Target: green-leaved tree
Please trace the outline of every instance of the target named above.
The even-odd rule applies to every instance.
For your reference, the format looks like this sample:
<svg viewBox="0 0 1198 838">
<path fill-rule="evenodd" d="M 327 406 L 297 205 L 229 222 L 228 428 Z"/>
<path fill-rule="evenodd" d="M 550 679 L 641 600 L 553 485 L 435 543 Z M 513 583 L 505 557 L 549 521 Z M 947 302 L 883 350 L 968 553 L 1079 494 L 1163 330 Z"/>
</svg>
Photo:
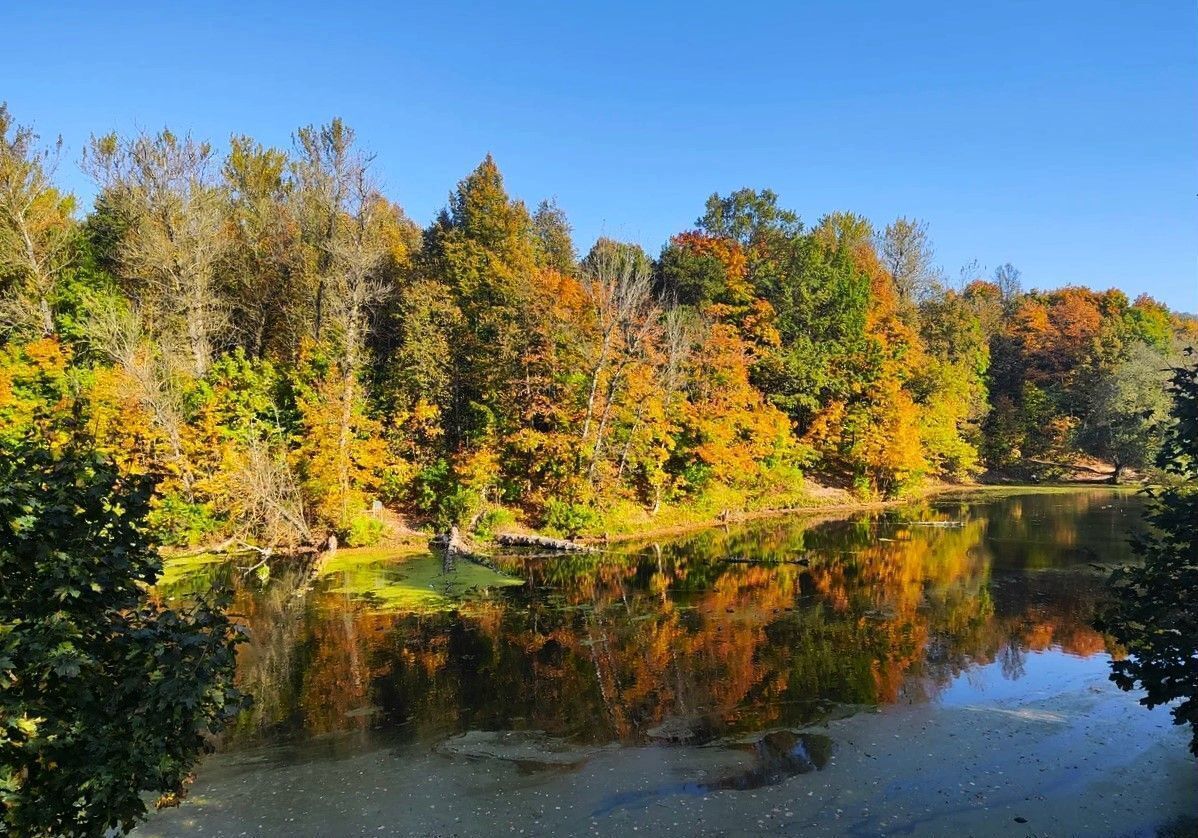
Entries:
<svg viewBox="0 0 1198 838">
<path fill-rule="evenodd" d="M 1178 482 L 1160 491 L 1149 513 L 1149 532 L 1135 541 L 1135 551 L 1143 560 L 1143 565 L 1118 568 L 1112 575 L 1114 601 L 1102 624 L 1129 653 L 1125 659 L 1112 662 L 1112 680 L 1127 691 L 1138 686 L 1146 692 L 1140 702 L 1150 708 L 1171 702 L 1174 722 L 1192 726 L 1191 751 L 1198 757 L 1198 365 L 1176 369 L 1173 376 L 1174 416 L 1157 461 Z"/>
<path fill-rule="evenodd" d="M 147 478 L 120 474 L 83 439 L 69 432 L 31 435 L 0 452 L 0 831 L 23 836 L 100 836 L 113 827 L 128 830 L 146 811 L 142 793 L 178 794 L 210 736 L 243 705 L 232 683 L 236 635 L 224 613 L 202 601 L 185 609 L 168 608 L 147 600 L 146 589 L 161 573 L 161 560 L 144 527 L 153 483 Z"/>
</svg>

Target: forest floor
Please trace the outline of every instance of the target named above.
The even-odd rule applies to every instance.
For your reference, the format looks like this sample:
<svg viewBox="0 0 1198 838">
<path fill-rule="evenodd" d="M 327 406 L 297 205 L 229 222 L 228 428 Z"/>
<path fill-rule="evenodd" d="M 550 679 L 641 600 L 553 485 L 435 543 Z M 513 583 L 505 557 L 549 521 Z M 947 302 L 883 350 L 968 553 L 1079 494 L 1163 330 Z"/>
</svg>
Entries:
<svg viewBox="0 0 1198 838">
<path fill-rule="evenodd" d="M 1029 459 L 1009 468 L 991 469 L 982 476 L 982 482 L 989 484 L 1021 484 L 1030 482 L 1035 485 L 1042 483 L 1068 485 L 1109 484 L 1115 470 L 1113 464 L 1091 457 L 1080 455 L 1064 462 L 1040 459 Z M 1125 469 L 1121 476 L 1121 483 L 1135 483 L 1141 476 L 1131 469 Z"/>
</svg>

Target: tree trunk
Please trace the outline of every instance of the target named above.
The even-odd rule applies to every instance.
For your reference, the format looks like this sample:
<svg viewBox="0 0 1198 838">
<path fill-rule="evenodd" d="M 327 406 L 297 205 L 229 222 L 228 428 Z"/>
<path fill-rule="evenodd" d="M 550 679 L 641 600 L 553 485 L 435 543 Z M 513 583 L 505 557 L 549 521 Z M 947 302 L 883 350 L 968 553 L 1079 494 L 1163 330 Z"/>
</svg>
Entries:
<svg viewBox="0 0 1198 838">
<path fill-rule="evenodd" d="M 203 312 L 199 305 L 194 303 L 188 306 L 186 314 L 188 336 L 193 360 L 194 371 L 197 378 L 202 378 L 206 372 L 210 361 L 211 350 Z"/>
<path fill-rule="evenodd" d="M 39 309 L 41 320 L 41 326 L 43 337 L 51 337 L 55 334 L 55 329 L 52 312 L 48 300 L 44 295 L 39 298 Z"/>
</svg>

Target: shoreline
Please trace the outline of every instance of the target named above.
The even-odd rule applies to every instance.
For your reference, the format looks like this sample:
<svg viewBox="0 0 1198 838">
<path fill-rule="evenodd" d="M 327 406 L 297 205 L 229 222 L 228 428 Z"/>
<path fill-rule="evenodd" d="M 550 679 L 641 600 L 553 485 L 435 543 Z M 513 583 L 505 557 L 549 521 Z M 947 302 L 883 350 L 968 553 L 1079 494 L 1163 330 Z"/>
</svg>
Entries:
<svg viewBox="0 0 1198 838">
<path fill-rule="evenodd" d="M 968 491 L 986 487 L 982 484 L 936 484 L 906 497 L 876 501 L 843 502 L 748 510 L 705 518 L 694 521 L 608 535 L 585 536 L 574 540 L 590 546 L 651 539 L 700 531 L 717 527 L 792 516 L 814 517 L 826 513 L 838 517 L 843 513 L 852 513 L 892 507 L 957 490 Z"/>
<path fill-rule="evenodd" d="M 837 519 L 856 513 L 890 508 L 958 492 L 969 493 L 1001 492 L 1042 493 L 1085 491 L 1137 491 L 1143 484 L 1113 484 L 1088 481 L 1034 484 L 978 483 L 934 483 L 902 497 L 887 500 L 816 503 L 796 506 L 730 511 L 682 522 L 634 529 L 625 532 L 583 535 L 569 540 L 590 547 L 650 540 L 684 535 L 710 529 L 791 516 Z M 430 531 L 406 529 L 373 545 L 358 547 L 341 546 L 336 552 L 351 555 L 368 551 L 395 550 L 427 552 L 429 541 L 437 535 Z M 165 562 L 211 555 L 250 551 L 229 551 L 227 543 L 212 546 L 163 550 L 160 554 Z M 276 558 L 289 559 L 308 557 L 319 559 L 327 554 L 317 548 L 275 552 Z M 505 532 L 534 535 L 549 535 L 544 531 L 516 525 Z M 476 540 L 480 546 L 499 548 L 493 537 Z M 819 487 L 818 491 L 848 495 L 848 491 Z"/>
<path fill-rule="evenodd" d="M 1029 494 L 1094 490 L 1107 491 L 1133 491 L 1143 487 L 1138 484 L 1114 484 L 1080 481 L 1075 483 L 1011 484 L 987 483 L 933 484 L 903 497 L 886 500 L 820 504 L 750 510 L 731 514 L 725 518 L 717 516 L 695 521 L 608 535 L 589 535 L 573 539 L 579 543 L 592 546 L 651 539 L 666 536 L 681 535 L 717 527 L 791 516 L 817 517 L 825 513 L 838 518 L 845 514 L 889 508 L 957 492 L 993 492 L 1010 491 Z M 538 530 L 527 531 L 540 534 Z"/>
</svg>

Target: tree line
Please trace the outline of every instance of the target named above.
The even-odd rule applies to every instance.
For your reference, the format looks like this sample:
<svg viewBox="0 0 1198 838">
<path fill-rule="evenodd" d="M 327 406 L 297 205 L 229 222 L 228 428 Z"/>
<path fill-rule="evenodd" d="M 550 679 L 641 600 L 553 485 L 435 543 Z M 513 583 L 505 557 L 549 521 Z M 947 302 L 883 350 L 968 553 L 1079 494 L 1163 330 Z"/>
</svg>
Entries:
<svg viewBox="0 0 1198 838">
<path fill-rule="evenodd" d="M 1016 477 L 1042 476 L 1085 455 L 1114 465 L 1115 475 L 1150 464 L 1168 410 L 1167 371 L 1198 333 L 1194 319 L 1116 290 L 1025 291 L 1010 264 L 988 274 L 970 265 L 952 282 L 936 267 L 926 224 L 903 217 L 879 229 L 863 216 L 836 211 L 806 225 L 769 190 L 712 195 L 697 220 L 652 256 L 637 245 L 602 238 L 580 255 L 564 212 L 550 200 L 531 210 L 507 194 L 499 168 L 489 156 L 451 191 L 446 207 L 423 230 L 381 192 L 371 176 L 372 161 L 343 121 L 301 128 L 285 150 L 235 135 L 222 155 L 209 143 L 168 131 L 92 137 L 81 163 L 98 188 L 90 211 L 54 184 L 62 144 L 46 144 L 3 109 L 0 120 L 0 437 L 11 442 L 72 415 L 123 474 L 156 477 L 151 523 L 168 544 L 202 544 L 230 538 L 297 546 L 335 533 L 352 543 L 369 543 L 383 532 L 376 502 L 439 527 L 457 523 L 484 532 L 513 519 L 573 535 L 680 508 L 711 511 L 802 502 L 805 479 L 850 487 L 864 497 L 895 496 L 929 479 L 968 480 L 991 468 Z"/>
</svg>

